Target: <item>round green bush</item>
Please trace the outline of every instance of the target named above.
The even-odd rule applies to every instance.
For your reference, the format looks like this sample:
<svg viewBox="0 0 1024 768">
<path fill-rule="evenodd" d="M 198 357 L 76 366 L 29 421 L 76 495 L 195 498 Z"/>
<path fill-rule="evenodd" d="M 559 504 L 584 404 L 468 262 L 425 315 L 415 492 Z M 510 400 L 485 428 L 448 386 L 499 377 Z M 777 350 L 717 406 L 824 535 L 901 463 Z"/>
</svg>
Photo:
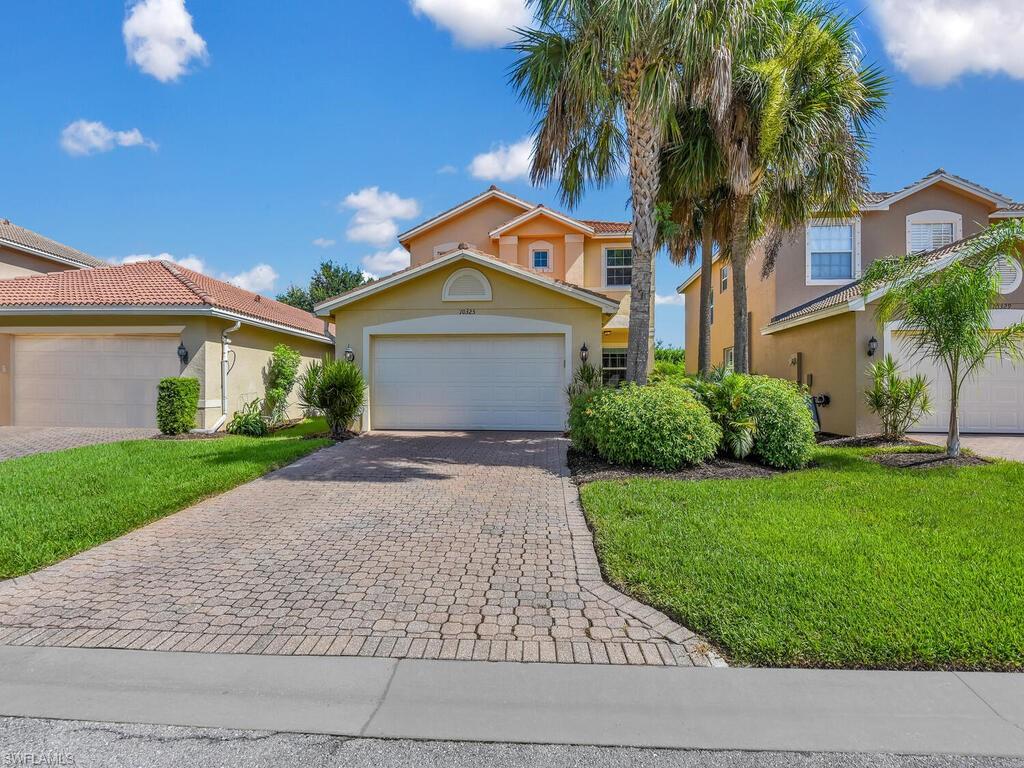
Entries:
<svg viewBox="0 0 1024 768">
<path fill-rule="evenodd" d="M 750 376 L 742 411 L 754 420 L 755 426 L 753 455 L 763 463 L 776 468 L 797 469 L 805 467 L 810 460 L 816 445 L 814 423 L 807 405 L 805 395 L 795 383 L 786 380 L 763 376 Z"/>
<path fill-rule="evenodd" d="M 618 389 L 605 389 L 588 401 L 587 411 L 591 421 L 585 428 L 585 439 L 592 441 L 597 454 L 611 463 L 652 467 L 667 470 L 676 469 L 684 465 L 696 465 L 714 456 L 721 439 L 721 430 L 712 420 L 707 409 L 685 390 L 671 386 L 640 386 L 631 384 Z"/>
<path fill-rule="evenodd" d="M 568 430 L 572 444 L 575 449 L 584 453 L 596 453 L 596 445 L 594 437 L 595 414 L 599 404 L 602 399 L 612 394 L 615 390 L 603 387 L 599 387 L 570 396 L 570 406 L 568 418 Z"/>
</svg>

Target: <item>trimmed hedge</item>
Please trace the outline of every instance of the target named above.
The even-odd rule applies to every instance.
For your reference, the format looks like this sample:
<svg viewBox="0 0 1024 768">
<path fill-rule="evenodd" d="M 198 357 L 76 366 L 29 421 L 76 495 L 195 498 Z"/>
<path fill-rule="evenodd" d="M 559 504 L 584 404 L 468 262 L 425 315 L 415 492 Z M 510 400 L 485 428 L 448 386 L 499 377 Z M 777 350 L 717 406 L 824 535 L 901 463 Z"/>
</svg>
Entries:
<svg viewBox="0 0 1024 768">
<path fill-rule="evenodd" d="M 814 422 L 806 402 L 805 394 L 797 384 L 786 380 L 765 376 L 749 376 L 750 382 L 743 410 L 751 416 L 755 423 L 753 455 L 766 465 L 786 469 L 801 469 L 809 463 L 816 445 Z"/>
<path fill-rule="evenodd" d="M 200 388 L 199 379 L 191 377 L 169 377 L 161 380 L 158 386 L 157 415 L 158 427 L 163 434 L 174 435 L 185 433 L 195 428 Z"/>
<path fill-rule="evenodd" d="M 617 389 L 602 389 L 574 399 L 570 411 L 570 434 L 574 444 L 580 450 L 595 453 L 611 463 L 652 467 L 665 470 L 676 469 L 684 465 L 696 465 L 714 456 L 721 439 L 721 430 L 712 420 L 708 411 L 692 394 L 678 387 L 658 386 L 640 386 L 631 384 Z"/>
</svg>

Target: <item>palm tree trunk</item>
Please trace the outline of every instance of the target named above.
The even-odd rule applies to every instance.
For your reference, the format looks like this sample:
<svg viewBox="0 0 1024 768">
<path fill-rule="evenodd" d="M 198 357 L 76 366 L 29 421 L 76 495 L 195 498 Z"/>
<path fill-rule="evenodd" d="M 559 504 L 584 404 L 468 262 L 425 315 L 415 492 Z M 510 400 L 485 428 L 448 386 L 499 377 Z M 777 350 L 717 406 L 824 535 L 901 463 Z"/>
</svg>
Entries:
<svg viewBox="0 0 1024 768">
<path fill-rule="evenodd" d="M 711 221 L 705 221 L 702 230 L 701 257 L 701 283 L 699 317 L 698 370 L 699 374 L 708 374 L 711 369 L 711 303 L 713 287 L 712 282 L 713 236 Z"/>
<path fill-rule="evenodd" d="M 661 131 L 655 113 L 651 109 L 642 110 L 635 107 L 636 86 L 628 88 L 625 114 L 630 156 L 630 182 L 633 212 L 632 257 L 632 273 L 627 358 L 626 380 L 642 384 L 646 383 L 648 371 L 653 281 L 653 264 L 657 241 L 655 210 L 660 172 Z"/>
<path fill-rule="evenodd" d="M 748 373 L 750 356 L 749 347 L 746 270 L 750 247 L 749 219 L 752 200 L 750 195 L 739 195 L 736 200 L 732 226 L 730 255 L 732 266 L 734 325 L 734 370 L 738 373 Z"/>
<path fill-rule="evenodd" d="M 954 458 L 959 458 L 961 453 L 958 413 L 959 389 L 956 379 L 955 373 L 952 380 L 949 425 L 946 448 L 947 456 Z"/>
</svg>

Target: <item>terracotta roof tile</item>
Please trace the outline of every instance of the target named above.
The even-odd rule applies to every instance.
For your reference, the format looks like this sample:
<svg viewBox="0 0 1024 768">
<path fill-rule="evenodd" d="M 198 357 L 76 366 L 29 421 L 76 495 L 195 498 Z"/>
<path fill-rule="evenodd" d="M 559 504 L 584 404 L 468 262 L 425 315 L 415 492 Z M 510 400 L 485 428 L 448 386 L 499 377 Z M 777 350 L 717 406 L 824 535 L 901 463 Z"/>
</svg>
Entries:
<svg viewBox="0 0 1024 768">
<path fill-rule="evenodd" d="M 172 263 L 161 261 L 147 261 L 123 265 L 81 270 L 72 270 L 0 281 L 0 307 L 52 306 L 153 307 L 178 306 L 212 307 L 249 317 L 324 336 L 323 322 L 308 312 L 259 295 Z"/>
<path fill-rule="evenodd" d="M 596 234 L 630 234 L 632 230 L 632 224 L 624 222 L 616 222 L 596 220 L 592 220 L 576 219 L 580 222 L 594 229 Z"/>
<path fill-rule="evenodd" d="M 69 261 L 83 267 L 107 267 L 109 263 L 17 225 L 6 219 L 0 219 L 0 245 L 21 246 Z"/>
</svg>

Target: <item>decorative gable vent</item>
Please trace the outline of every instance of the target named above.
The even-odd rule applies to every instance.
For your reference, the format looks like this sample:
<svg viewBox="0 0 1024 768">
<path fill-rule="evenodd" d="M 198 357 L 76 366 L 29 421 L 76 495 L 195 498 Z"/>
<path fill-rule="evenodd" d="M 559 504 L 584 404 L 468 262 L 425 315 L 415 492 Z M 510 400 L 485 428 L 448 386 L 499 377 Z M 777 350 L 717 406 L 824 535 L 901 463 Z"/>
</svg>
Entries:
<svg viewBox="0 0 1024 768">
<path fill-rule="evenodd" d="M 998 260 L 995 270 L 999 280 L 999 292 L 1005 295 L 1011 293 L 1017 289 L 1021 284 L 1024 274 L 1019 263 L 1014 258 L 1003 256 Z"/>
<path fill-rule="evenodd" d="M 451 275 L 444 284 L 442 296 L 442 301 L 490 301 L 492 296 L 490 283 L 480 271 L 472 268 L 464 268 L 458 270 Z"/>
</svg>

